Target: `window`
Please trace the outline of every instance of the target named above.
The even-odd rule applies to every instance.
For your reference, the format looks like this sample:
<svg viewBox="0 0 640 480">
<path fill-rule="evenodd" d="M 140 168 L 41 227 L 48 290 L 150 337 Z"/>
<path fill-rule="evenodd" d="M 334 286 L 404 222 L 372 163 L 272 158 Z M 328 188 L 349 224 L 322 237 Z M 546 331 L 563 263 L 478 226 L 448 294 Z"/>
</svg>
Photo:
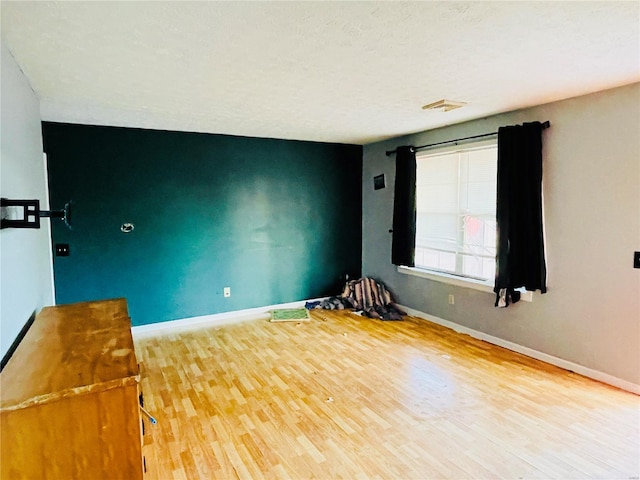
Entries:
<svg viewBox="0 0 640 480">
<path fill-rule="evenodd" d="M 416 226 L 415 267 L 487 282 L 495 277 L 496 233 L 496 202 L 497 146 L 495 140 L 459 147 L 445 149 L 417 156 L 416 189 L 417 209 Z"/>
</svg>

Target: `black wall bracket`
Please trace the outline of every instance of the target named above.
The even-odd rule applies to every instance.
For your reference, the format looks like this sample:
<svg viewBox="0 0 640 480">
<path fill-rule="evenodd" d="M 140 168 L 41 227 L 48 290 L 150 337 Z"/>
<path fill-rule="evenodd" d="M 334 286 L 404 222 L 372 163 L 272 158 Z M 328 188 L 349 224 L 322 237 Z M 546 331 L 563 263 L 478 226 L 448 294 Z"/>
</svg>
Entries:
<svg viewBox="0 0 640 480">
<path fill-rule="evenodd" d="M 39 200 L 20 200 L 1 198 L 0 203 L 2 214 L 0 222 L 0 228 L 40 228 L 40 218 L 61 218 L 70 230 L 71 228 L 71 202 L 67 202 L 62 210 L 40 210 Z"/>
</svg>

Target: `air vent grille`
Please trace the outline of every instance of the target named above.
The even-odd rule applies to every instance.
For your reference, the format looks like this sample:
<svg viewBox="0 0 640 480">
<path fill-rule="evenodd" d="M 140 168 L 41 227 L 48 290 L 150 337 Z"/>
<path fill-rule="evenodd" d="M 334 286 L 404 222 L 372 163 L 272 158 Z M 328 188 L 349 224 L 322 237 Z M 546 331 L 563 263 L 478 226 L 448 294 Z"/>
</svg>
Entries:
<svg viewBox="0 0 640 480">
<path fill-rule="evenodd" d="M 464 102 L 443 99 L 426 105 L 421 108 L 424 110 L 440 110 L 445 112 L 459 108 L 467 104 Z"/>
</svg>

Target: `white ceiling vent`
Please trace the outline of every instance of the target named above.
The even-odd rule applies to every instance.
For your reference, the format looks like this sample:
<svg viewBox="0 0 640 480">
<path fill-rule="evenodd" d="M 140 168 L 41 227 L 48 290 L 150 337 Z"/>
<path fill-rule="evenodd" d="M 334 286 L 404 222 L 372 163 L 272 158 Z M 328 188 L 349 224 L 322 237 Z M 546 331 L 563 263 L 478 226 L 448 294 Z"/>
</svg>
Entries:
<svg viewBox="0 0 640 480">
<path fill-rule="evenodd" d="M 462 102 L 442 99 L 436 102 L 426 105 L 421 108 L 424 110 L 440 110 L 445 112 L 459 108 L 467 104 L 466 102 Z"/>
</svg>

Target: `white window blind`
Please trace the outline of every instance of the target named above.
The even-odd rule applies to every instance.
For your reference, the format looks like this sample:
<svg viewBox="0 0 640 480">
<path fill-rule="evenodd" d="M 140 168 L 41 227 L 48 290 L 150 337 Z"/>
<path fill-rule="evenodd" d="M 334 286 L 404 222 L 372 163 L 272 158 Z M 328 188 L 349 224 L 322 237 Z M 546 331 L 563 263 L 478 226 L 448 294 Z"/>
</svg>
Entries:
<svg viewBox="0 0 640 480">
<path fill-rule="evenodd" d="M 415 263 L 417 267 L 483 280 L 495 278 L 496 228 L 496 197 L 497 145 L 484 142 L 453 151 L 425 154 L 417 157 L 417 183 L 416 254 Z"/>
</svg>

